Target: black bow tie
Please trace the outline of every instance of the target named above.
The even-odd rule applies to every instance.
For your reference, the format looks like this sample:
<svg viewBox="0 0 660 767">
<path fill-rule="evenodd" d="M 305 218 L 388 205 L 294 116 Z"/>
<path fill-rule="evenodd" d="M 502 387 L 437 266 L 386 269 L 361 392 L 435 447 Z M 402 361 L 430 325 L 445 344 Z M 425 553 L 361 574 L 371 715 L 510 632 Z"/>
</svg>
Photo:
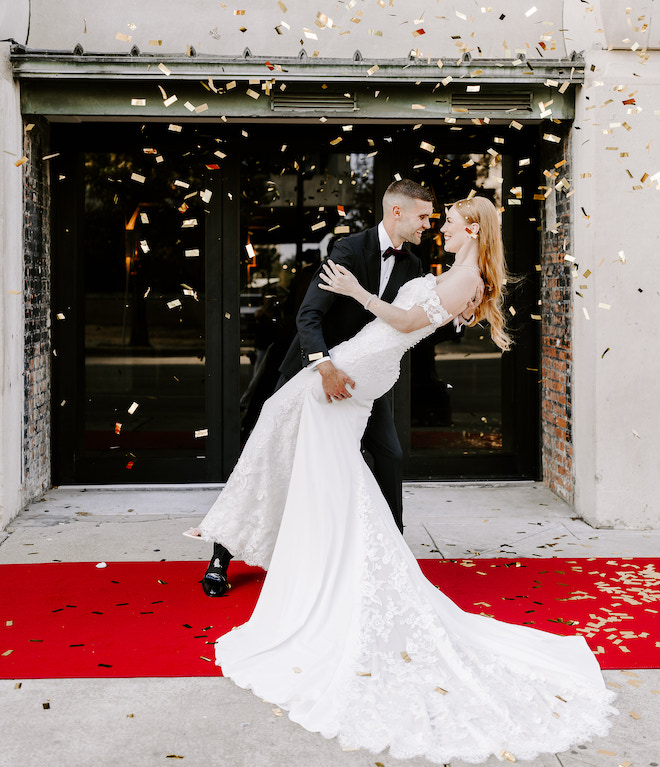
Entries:
<svg viewBox="0 0 660 767">
<path fill-rule="evenodd" d="M 394 255 L 397 261 L 407 258 L 409 254 L 407 250 L 401 249 L 396 249 L 392 247 L 388 247 L 382 255 L 382 259 L 386 259 L 391 256 Z"/>
</svg>

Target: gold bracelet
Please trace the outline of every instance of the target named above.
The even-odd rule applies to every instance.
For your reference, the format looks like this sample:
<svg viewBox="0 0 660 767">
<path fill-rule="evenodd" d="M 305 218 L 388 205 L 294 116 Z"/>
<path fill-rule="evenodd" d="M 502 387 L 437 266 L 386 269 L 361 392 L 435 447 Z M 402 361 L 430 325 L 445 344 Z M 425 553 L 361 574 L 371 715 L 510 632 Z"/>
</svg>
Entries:
<svg viewBox="0 0 660 767">
<path fill-rule="evenodd" d="M 378 297 L 374 294 L 371 294 L 367 300 L 364 305 L 364 309 L 367 310 L 371 301 L 377 298 Z"/>
</svg>

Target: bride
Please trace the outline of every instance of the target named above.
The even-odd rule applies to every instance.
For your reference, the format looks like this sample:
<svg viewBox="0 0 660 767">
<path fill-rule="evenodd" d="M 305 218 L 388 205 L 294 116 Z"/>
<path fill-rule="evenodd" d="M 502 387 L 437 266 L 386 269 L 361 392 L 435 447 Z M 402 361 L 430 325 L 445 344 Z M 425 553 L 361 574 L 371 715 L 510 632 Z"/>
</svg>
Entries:
<svg viewBox="0 0 660 767">
<path fill-rule="evenodd" d="M 269 399 L 223 491 L 193 535 L 222 544 L 238 558 L 269 570 L 251 620 L 216 640 L 216 662 L 234 682 L 288 711 L 291 720 L 328 738 L 337 737 L 342 746 L 378 752 L 388 747 L 393 758 L 424 757 L 441 765 L 457 758 L 477 764 L 493 755 L 512 761 L 558 752 L 607 732 L 614 694 L 606 690 L 598 664 L 581 636 L 562 637 L 464 612 L 422 575 L 359 448 L 373 400 L 389 390 L 398 377 L 401 357 L 410 348 L 465 309 L 482 279 L 485 297 L 476 310 L 475 320 L 488 320 L 494 342 L 504 350 L 510 345 L 500 310 L 505 269 L 496 210 L 485 197 L 455 202 L 442 228 L 446 250 L 455 253 L 455 264 L 441 276 L 428 275 L 406 282 L 391 305 L 368 293 L 345 267 L 328 260 L 321 275 L 323 289 L 358 300 L 376 317 L 354 337 L 331 350 L 333 363 L 356 382 L 349 398 L 328 403 L 318 371 L 305 368 Z"/>
</svg>

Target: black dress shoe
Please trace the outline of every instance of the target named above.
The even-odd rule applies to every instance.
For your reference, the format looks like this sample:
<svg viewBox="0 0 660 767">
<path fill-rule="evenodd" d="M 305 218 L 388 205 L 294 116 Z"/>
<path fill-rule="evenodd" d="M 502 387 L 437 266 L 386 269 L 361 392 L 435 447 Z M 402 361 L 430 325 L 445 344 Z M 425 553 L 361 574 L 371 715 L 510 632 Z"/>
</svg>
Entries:
<svg viewBox="0 0 660 767">
<path fill-rule="evenodd" d="M 214 549 L 213 554 L 202 582 L 202 587 L 206 595 L 210 597 L 220 597 L 224 595 L 231 586 L 227 579 L 227 568 L 232 556 L 229 551 L 218 543 L 214 543 Z"/>
</svg>

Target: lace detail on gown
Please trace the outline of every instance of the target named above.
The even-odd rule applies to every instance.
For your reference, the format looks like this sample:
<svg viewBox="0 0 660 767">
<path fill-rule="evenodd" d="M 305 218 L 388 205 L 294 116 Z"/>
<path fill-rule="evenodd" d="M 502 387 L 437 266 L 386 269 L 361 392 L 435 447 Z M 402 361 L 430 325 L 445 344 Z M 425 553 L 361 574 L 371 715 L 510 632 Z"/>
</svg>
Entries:
<svg viewBox="0 0 660 767">
<path fill-rule="evenodd" d="M 361 747 L 377 753 L 389 746 L 391 756 L 401 759 L 422 756 L 441 765 L 457 758 L 476 764 L 507 750 L 519 759 L 532 759 L 542 753 L 560 752 L 608 731 L 607 716 L 617 712 L 610 705 L 616 696 L 604 688 L 597 663 L 582 637 L 562 637 L 464 612 L 426 580 L 405 544 L 392 548 L 393 531 L 386 516 L 379 512 L 370 493 L 361 493 L 358 509 L 364 532 L 361 622 L 354 672 L 342 704 L 343 715 L 338 727 L 339 742 L 346 747 Z"/>
<path fill-rule="evenodd" d="M 220 541 L 243 560 L 270 568 L 251 620 L 216 641 L 216 661 L 226 676 L 289 712 L 290 719 L 347 747 L 390 752 L 396 759 L 420 756 L 441 764 L 457 759 L 476 763 L 507 750 L 521 760 L 560 751 L 608 731 L 613 694 L 606 690 L 598 665 L 583 637 L 561 637 L 467 613 L 427 581 L 395 525 L 391 512 L 360 452 L 360 442 L 374 398 L 387 391 L 398 378 L 401 355 L 448 318 L 437 297 L 434 278 L 428 275 L 405 284 L 394 302 L 399 306 L 423 305 L 433 325 L 405 335 L 375 319 L 354 338 L 332 349 L 333 361 L 357 381 L 351 399 L 327 404 L 317 371 L 303 370 L 269 400 L 229 481 L 200 527 L 206 537 Z"/>
<path fill-rule="evenodd" d="M 203 539 L 222 543 L 237 558 L 249 564 L 268 568 L 287 495 L 301 413 L 301 399 L 307 394 L 324 401 L 320 376 L 316 370 L 303 369 L 265 403 L 260 416 L 227 483 L 199 527 Z M 432 274 L 407 282 L 399 291 L 392 305 L 407 309 L 417 304 L 424 308 L 431 322 L 428 326 L 408 334 L 396 330 L 379 319 L 372 320 L 353 338 L 334 347 L 330 353 L 335 365 L 350 375 L 358 383 L 352 397 L 364 402 L 372 401 L 392 388 L 399 376 L 401 359 L 404 353 L 449 319 L 435 290 L 435 279 Z"/>
</svg>

